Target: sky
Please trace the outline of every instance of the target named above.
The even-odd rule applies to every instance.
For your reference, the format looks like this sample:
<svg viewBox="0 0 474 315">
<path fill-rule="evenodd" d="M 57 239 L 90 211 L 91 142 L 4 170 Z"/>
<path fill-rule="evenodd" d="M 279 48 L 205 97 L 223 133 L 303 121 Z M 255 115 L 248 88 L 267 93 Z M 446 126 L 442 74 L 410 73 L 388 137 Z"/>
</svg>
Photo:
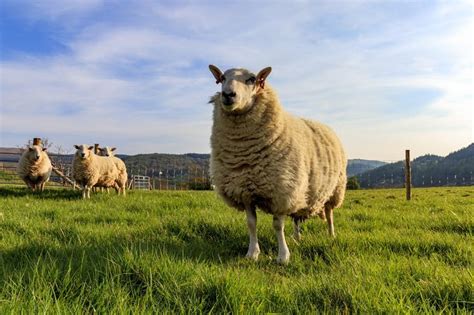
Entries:
<svg viewBox="0 0 474 315">
<path fill-rule="evenodd" d="M 73 145 L 98 143 L 116 147 L 121 154 L 209 152 L 212 121 L 212 108 L 208 98 L 220 89 L 208 68 L 209 63 L 224 69 L 242 67 L 257 72 L 268 65 L 274 69 L 267 80 L 277 92 L 285 109 L 292 114 L 322 122 L 332 127 L 343 141 L 348 157 L 392 161 L 404 159 L 404 149 L 410 149 L 415 157 L 428 153 L 446 155 L 474 142 L 473 53 L 473 5 L 471 1 L 201 1 L 158 1 L 46 0 L 42 1 L 2 0 L 0 6 L 0 147 L 19 147 L 34 137 L 48 138 L 55 148 L 61 146 L 64 151 L 73 153 Z"/>
</svg>

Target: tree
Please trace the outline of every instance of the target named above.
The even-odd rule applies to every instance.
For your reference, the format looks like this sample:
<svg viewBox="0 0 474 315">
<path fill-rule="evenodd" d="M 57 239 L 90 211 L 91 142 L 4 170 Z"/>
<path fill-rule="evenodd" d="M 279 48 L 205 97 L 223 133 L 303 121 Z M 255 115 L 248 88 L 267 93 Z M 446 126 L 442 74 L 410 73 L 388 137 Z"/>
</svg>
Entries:
<svg viewBox="0 0 474 315">
<path fill-rule="evenodd" d="M 347 186 L 345 187 L 349 190 L 356 190 L 360 189 L 360 185 L 356 176 L 351 176 L 353 177 L 349 177 L 347 181 Z"/>
</svg>

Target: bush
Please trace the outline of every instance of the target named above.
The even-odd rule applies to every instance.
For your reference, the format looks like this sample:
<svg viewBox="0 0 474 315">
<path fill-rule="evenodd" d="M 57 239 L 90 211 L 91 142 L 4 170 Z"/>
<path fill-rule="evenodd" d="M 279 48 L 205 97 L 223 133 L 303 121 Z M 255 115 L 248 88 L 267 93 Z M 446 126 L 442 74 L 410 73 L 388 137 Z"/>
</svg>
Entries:
<svg viewBox="0 0 474 315">
<path fill-rule="evenodd" d="M 349 177 L 347 181 L 347 186 L 345 187 L 349 190 L 356 190 L 360 189 L 360 184 L 356 176 L 351 176 L 353 177 Z"/>
</svg>

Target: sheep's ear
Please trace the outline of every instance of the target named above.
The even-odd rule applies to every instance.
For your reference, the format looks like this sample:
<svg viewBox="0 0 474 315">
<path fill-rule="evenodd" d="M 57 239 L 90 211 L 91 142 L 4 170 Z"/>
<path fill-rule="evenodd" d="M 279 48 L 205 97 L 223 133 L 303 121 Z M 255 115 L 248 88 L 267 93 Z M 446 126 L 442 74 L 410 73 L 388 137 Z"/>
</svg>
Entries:
<svg viewBox="0 0 474 315">
<path fill-rule="evenodd" d="M 114 147 L 110 149 L 112 150 L 110 151 L 115 151 L 116 149 L 116 147 Z"/>
<path fill-rule="evenodd" d="M 33 147 L 28 147 L 28 149 L 30 152 L 34 151 Z"/>
<path fill-rule="evenodd" d="M 94 146 L 90 146 L 89 145 L 88 150 L 93 150 L 94 148 Z"/>
<path fill-rule="evenodd" d="M 221 70 L 217 67 L 213 65 L 209 65 L 209 68 L 211 72 L 215 78 L 216 80 L 216 84 L 221 83 L 222 81 L 223 74 L 222 74 Z"/>
<path fill-rule="evenodd" d="M 80 147 L 78 145 L 74 145 L 75 148 L 79 150 Z"/>
<path fill-rule="evenodd" d="M 265 83 L 265 81 L 269 74 L 271 73 L 272 69 L 271 67 L 267 67 L 263 69 L 257 74 L 257 76 L 256 81 L 259 87 L 260 86 L 263 90 Z"/>
<path fill-rule="evenodd" d="M 42 151 L 47 151 L 47 148 L 43 148 Z"/>
</svg>

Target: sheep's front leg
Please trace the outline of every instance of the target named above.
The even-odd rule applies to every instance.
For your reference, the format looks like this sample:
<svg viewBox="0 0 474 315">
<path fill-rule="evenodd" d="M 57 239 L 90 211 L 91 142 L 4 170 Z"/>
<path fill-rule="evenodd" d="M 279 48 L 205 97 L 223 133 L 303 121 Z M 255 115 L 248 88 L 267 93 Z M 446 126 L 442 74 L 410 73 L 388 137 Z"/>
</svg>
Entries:
<svg viewBox="0 0 474 315">
<path fill-rule="evenodd" d="M 275 230 L 278 242 L 278 248 L 279 246 L 277 262 L 283 264 L 287 264 L 289 260 L 290 257 L 290 253 L 286 243 L 284 232 L 284 223 L 285 215 L 275 215 L 273 218 L 273 226 Z"/>
<path fill-rule="evenodd" d="M 90 199 L 90 196 L 91 186 L 85 185 L 83 191 L 83 199 L 87 199 L 86 198 Z"/>
<path fill-rule="evenodd" d="M 254 208 L 250 208 L 250 207 L 246 210 L 247 224 L 249 232 L 249 246 L 248 251 L 246 255 L 246 257 L 250 258 L 254 260 L 257 260 L 260 252 L 259 244 L 258 244 L 256 224 L 257 224 L 256 209 Z"/>
</svg>

